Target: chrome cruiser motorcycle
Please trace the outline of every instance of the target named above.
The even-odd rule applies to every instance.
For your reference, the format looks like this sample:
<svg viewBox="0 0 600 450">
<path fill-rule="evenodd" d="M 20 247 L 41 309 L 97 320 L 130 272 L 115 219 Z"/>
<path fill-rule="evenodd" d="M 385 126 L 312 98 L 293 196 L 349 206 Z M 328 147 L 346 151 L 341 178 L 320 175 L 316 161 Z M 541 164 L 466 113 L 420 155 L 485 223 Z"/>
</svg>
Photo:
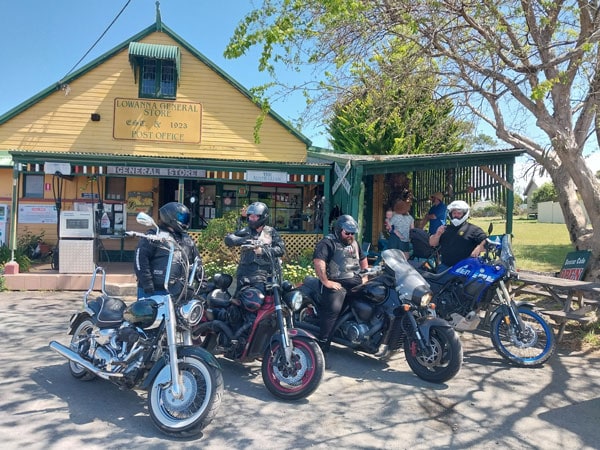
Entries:
<svg viewBox="0 0 600 450">
<path fill-rule="evenodd" d="M 426 281 L 406 260 L 402 251 L 390 248 L 381 252 L 382 264 L 366 270 L 370 281 L 355 288 L 351 297 L 346 301 L 334 328 L 332 342 L 384 358 L 403 348 L 407 363 L 416 375 L 424 380 L 435 383 L 442 383 L 454 377 L 459 371 L 462 364 L 462 346 L 456 332 L 446 321 L 436 317 L 435 309 L 430 304 L 432 293 Z M 321 283 L 317 277 L 306 277 L 300 289 L 303 296 L 303 305 L 296 315 L 297 326 L 319 333 L 319 313 L 321 306 Z"/>
<path fill-rule="evenodd" d="M 438 315 L 446 319 L 459 331 L 472 331 L 479 327 L 489 327 L 493 346 L 500 355 L 513 364 L 522 367 L 537 367 L 549 360 L 556 350 L 556 342 L 552 328 L 540 314 L 536 312 L 532 304 L 513 301 L 510 292 L 510 282 L 518 278 L 509 234 L 487 239 L 485 255 L 475 258 L 471 257 L 461 261 L 439 274 L 430 273 L 422 269 L 422 274 L 433 290 Z M 490 226 L 488 234 L 493 230 Z"/>
<path fill-rule="evenodd" d="M 202 301 L 182 295 L 177 300 L 170 295 L 156 295 L 140 299 L 129 305 L 118 298 L 108 296 L 105 291 L 105 271 L 98 266 L 93 273 L 91 284 L 83 299 L 83 310 L 71 317 L 68 334 L 72 336 L 69 348 L 53 340 L 50 344 L 50 348 L 67 358 L 72 376 L 83 381 L 88 381 L 97 377 L 110 381 L 123 389 L 144 389 L 148 391 L 148 408 L 154 424 L 165 434 L 187 437 L 198 435 L 214 418 L 220 406 L 224 387 L 221 369 L 216 359 L 208 351 L 192 346 L 191 328 L 199 322 L 203 314 Z M 136 220 L 143 225 L 156 227 L 156 235 L 148 235 L 132 231 L 127 234 L 168 246 L 170 252 L 165 277 L 165 288 L 166 292 L 177 243 L 167 233 L 161 233 L 150 216 L 140 212 Z M 95 283 L 96 277 L 100 272 L 102 276 L 101 295 L 94 299 L 90 299 Z M 198 265 L 196 261 L 187 282 L 188 286 L 192 283 Z"/>
<path fill-rule="evenodd" d="M 250 284 L 237 286 L 234 296 L 229 290 L 234 278 L 227 274 L 216 274 L 210 284 L 206 297 L 207 306 L 202 321 L 193 328 L 194 341 L 214 354 L 221 354 L 232 361 L 245 362 L 262 359 L 261 371 L 264 384 L 273 395 L 284 400 L 297 400 L 307 397 L 317 389 L 323 377 L 325 363 L 323 354 L 314 336 L 302 329 L 294 328 L 293 321 L 293 312 L 301 306 L 302 297 L 289 281 L 283 281 L 281 266 L 278 258 L 269 253 L 269 246 L 257 241 L 250 241 L 241 248 L 253 249 L 260 248 L 270 259 L 272 277 L 266 284 L 266 295 Z"/>
</svg>

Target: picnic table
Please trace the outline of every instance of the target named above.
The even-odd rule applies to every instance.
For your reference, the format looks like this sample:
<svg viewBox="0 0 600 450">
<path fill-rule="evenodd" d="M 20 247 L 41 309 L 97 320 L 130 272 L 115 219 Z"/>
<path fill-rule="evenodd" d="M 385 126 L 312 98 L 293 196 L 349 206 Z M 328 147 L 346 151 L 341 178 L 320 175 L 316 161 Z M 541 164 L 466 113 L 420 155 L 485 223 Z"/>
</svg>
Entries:
<svg viewBox="0 0 600 450">
<path fill-rule="evenodd" d="M 588 314 L 600 305 L 600 283 L 542 275 L 520 271 L 518 280 L 511 288 L 515 297 L 526 294 L 530 294 L 552 298 L 563 307 L 559 310 L 543 309 L 541 313 L 550 316 L 559 326 L 559 331 L 556 341 L 560 342 L 563 336 L 566 324 L 570 320 L 575 320 L 581 323 L 588 323 L 595 322 L 598 317 L 594 314 Z"/>
</svg>

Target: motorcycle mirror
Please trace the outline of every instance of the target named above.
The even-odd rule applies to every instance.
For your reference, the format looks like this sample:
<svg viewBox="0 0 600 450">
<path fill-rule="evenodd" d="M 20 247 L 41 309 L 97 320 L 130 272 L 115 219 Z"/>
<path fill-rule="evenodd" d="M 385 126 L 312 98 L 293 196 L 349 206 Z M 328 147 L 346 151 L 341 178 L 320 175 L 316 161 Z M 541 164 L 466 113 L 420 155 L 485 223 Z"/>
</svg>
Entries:
<svg viewBox="0 0 600 450">
<path fill-rule="evenodd" d="M 488 229 L 488 233 L 486 234 L 490 235 L 492 234 L 493 228 L 493 223 L 490 223 Z"/>
<path fill-rule="evenodd" d="M 152 217 L 147 214 L 143 212 L 140 212 L 136 217 L 136 222 L 144 226 L 157 228 L 157 226 Z"/>
</svg>

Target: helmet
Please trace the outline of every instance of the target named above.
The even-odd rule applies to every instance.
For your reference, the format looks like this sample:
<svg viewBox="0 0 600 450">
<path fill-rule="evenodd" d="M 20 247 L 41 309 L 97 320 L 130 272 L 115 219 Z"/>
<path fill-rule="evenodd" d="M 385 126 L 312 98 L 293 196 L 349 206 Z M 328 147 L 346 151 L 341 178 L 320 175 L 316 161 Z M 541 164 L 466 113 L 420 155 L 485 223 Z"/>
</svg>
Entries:
<svg viewBox="0 0 600 450">
<path fill-rule="evenodd" d="M 246 210 L 247 215 L 248 219 L 248 224 L 251 229 L 255 230 L 266 224 L 268 220 L 269 216 L 269 210 L 265 203 L 259 202 L 255 202 L 250 204 Z M 258 220 L 254 221 L 250 220 L 250 215 L 255 215 L 259 216 Z"/>
<path fill-rule="evenodd" d="M 447 208 L 447 214 L 450 221 L 454 226 L 459 226 L 467 220 L 469 216 L 470 208 L 468 204 L 464 201 L 460 200 L 456 200 L 449 204 Z M 455 210 L 463 212 L 463 216 L 459 219 L 452 218 L 452 211 L 456 211 Z"/>
<path fill-rule="evenodd" d="M 159 214 L 160 224 L 175 231 L 180 233 L 185 231 L 189 228 L 191 219 L 189 209 L 183 204 L 176 202 L 171 202 L 162 206 L 159 210 Z"/>
<path fill-rule="evenodd" d="M 357 233 L 358 229 L 358 225 L 352 216 L 348 215 L 341 215 L 336 221 L 334 227 L 334 233 L 337 238 L 341 240 L 341 233 L 340 235 L 342 229 L 349 233 Z"/>
</svg>

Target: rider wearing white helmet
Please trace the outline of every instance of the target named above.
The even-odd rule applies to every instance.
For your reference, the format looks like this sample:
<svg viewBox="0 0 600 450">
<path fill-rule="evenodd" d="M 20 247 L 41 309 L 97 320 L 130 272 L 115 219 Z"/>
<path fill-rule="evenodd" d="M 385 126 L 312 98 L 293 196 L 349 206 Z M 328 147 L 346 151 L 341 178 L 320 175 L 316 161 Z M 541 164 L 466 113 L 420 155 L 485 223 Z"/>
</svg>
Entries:
<svg viewBox="0 0 600 450">
<path fill-rule="evenodd" d="M 471 256 L 473 257 L 477 256 L 484 250 L 484 246 L 487 235 L 481 228 L 467 221 L 470 212 L 470 208 L 468 204 L 461 200 L 456 200 L 449 204 L 447 210 L 448 219 L 450 223 L 439 227 L 435 234 L 430 236 L 430 246 L 440 246 L 441 263 L 438 268 L 438 272 L 442 271 L 458 262 Z"/>
</svg>

